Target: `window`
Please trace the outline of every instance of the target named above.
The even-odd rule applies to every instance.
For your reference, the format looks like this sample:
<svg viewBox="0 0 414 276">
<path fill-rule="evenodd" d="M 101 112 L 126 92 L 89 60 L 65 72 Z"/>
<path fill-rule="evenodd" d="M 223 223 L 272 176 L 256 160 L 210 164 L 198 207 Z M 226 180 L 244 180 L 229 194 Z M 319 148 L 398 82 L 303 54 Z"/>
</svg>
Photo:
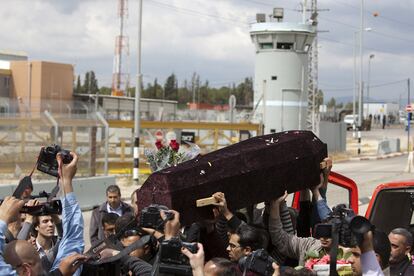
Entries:
<svg viewBox="0 0 414 276">
<path fill-rule="evenodd" d="M 277 76 L 271 76 L 271 80 L 277 80 Z"/>
<path fill-rule="evenodd" d="M 10 86 L 10 77 L 5 77 L 4 80 L 4 86 L 5 88 L 9 88 Z"/>
<path fill-rule="evenodd" d="M 260 48 L 263 49 L 273 49 L 273 43 L 260 43 Z"/>
<path fill-rule="evenodd" d="M 293 43 L 289 43 L 288 43 L 283 42 L 277 43 L 277 49 L 279 49 L 288 50 L 293 49 Z"/>
</svg>

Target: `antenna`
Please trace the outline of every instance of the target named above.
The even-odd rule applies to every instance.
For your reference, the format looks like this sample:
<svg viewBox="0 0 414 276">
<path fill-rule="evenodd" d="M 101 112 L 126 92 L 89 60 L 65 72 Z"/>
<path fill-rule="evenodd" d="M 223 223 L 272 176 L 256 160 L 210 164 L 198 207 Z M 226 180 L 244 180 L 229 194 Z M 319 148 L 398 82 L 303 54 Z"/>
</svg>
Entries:
<svg viewBox="0 0 414 276">
<path fill-rule="evenodd" d="M 115 39 L 115 47 L 113 67 L 112 90 L 112 96 L 125 96 L 129 86 L 129 68 L 128 64 L 129 60 L 129 38 L 124 32 L 124 26 L 125 20 L 128 16 L 128 0 L 118 0 L 118 14 L 120 26 L 120 30 L 119 34 Z"/>
</svg>

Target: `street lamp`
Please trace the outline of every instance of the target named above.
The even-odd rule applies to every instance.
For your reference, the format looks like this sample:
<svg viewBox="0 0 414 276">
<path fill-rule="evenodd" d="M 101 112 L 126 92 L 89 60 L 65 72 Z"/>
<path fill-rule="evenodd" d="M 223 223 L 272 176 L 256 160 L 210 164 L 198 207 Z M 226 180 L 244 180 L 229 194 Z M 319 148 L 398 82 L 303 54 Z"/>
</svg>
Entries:
<svg viewBox="0 0 414 276">
<path fill-rule="evenodd" d="M 368 72 L 367 89 L 367 113 L 369 116 L 369 99 L 370 83 L 371 67 L 371 61 L 375 56 L 374 54 L 370 54 L 369 56 L 368 65 Z"/>
<path fill-rule="evenodd" d="M 133 180 L 136 185 L 140 184 L 139 183 L 139 156 L 140 134 L 140 99 L 142 78 L 141 65 L 141 47 L 142 25 L 142 1 L 144 0 L 139 0 L 138 11 L 138 34 L 137 57 L 137 81 L 135 91 L 134 114 L 134 141 L 133 160 L 134 158 L 133 165 Z"/>
<path fill-rule="evenodd" d="M 359 117 L 358 121 L 355 120 L 356 116 L 356 103 L 357 99 L 356 98 L 358 94 L 358 99 L 359 105 L 360 107 L 362 103 L 361 95 L 360 96 L 361 92 L 360 86 L 361 88 L 362 77 L 359 81 L 357 86 L 357 42 L 358 38 L 357 36 L 362 32 L 360 31 L 355 31 L 354 34 L 354 49 L 353 53 L 354 57 L 353 80 L 354 84 L 353 103 L 353 121 L 354 119 L 353 128 L 353 138 L 356 138 L 356 124 L 357 124 L 359 128 L 361 126 L 360 122 L 361 114 L 359 107 L 358 110 L 358 117 Z M 368 27 L 364 29 L 365 32 L 369 32 L 372 31 L 372 28 Z M 362 44 L 361 41 L 363 40 L 360 40 L 360 46 L 359 44 L 360 48 Z"/>
</svg>

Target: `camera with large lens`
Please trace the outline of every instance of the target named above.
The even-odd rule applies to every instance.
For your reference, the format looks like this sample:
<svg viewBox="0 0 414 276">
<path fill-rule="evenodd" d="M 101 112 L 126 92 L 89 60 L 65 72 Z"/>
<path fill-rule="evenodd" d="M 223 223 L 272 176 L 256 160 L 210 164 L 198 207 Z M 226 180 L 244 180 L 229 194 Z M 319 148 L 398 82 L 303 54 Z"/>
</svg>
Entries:
<svg viewBox="0 0 414 276">
<path fill-rule="evenodd" d="M 140 226 L 144 228 L 150 228 L 163 231 L 164 226 L 164 222 L 160 215 L 160 211 L 162 210 L 164 211 L 166 215 L 168 220 L 172 220 L 174 216 L 172 212 L 169 212 L 169 209 L 165 206 L 156 204 L 152 204 L 142 210 L 140 218 Z"/>
<path fill-rule="evenodd" d="M 187 248 L 191 253 L 195 254 L 198 250 L 197 244 L 182 242 L 179 238 L 174 238 L 169 240 L 163 241 L 160 246 L 159 257 L 159 273 L 163 273 L 179 275 L 192 275 L 192 269 L 189 263 L 189 259 L 184 255 L 182 254 L 181 249 L 183 247 Z"/>
<path fill-rule="evenodd" d="M 250 271 L 260 275 L 266 276 L 270 276 L 273 274 L 274 270 L 272 266 L 273 261 L 275 260 L 263 249 L 258 249 L 250 254 L 250 255 L 242 257 L 239 261 L 239 266 L 241 271 L 244 272 Z"/>
<path fill-rule="evenodd" d="M 52 146 L 45 147 L 41 149 L 37 166 L 37 169 L 40 171 L 58 178 L 58 165 L 56 157 L 59 152 L 62 156 L 62 160 L 64 164 L 69 164 L 72 160 L 73 158 L 69 151 L 67 150 L 62 149 L 59 145 L 50 145 Z"/>
<path fill-rule="evenodd" d="M 60 200 L 51 200 L 53 201 L 41 203 L 40 205 L 32 206 L 23 206 L 20 211 L 20 213 L 27 213 L 33 216 L 50 215 L 54 215 L 54 214 L 58 215 L 62 214 L 62 204 Z"/>
<path fill-rule="evenodd" d="M 338 241 L 341 246 L 348 247 L 354 247 L 359 245 L 363 242 L 363 238 L 364 234 L 373 229 L 372 224 L 364 217 L 355 215 L 354 210 L 347 208 L 345 204 L 340 204 L 333 208 L 333 210 L 326 223 L 323 223 L 316 225 L 315 232 L 315 237 L 318 238 L 323 237 L 332 238 L 334 231 L 338 233 Z"/>
</svg>

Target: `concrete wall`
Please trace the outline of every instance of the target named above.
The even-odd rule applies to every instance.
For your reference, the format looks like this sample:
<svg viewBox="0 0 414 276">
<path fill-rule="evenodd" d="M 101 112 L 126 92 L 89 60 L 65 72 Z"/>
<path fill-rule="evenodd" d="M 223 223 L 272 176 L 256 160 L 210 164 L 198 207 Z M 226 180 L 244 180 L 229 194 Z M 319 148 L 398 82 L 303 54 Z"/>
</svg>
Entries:
<svg viewBox="0 0 414 276">
<path fill-rule="evenodd" d="M 111 176 L 102 176 L 100 177 L 78 178 L 73 179 L 73 183 L 74 191 L 77 199 L 82 210 L 89 210 L 96 206 L 100 205 L 106 200 L 106 196 L 105 192 L 107 187 L 115 184 L 115 177 Z M 42 191 L 50 192 L 56 184 L 56 181 L 43 181 L 45 182 L 34 183 L 34 188 L 33 195 L 38 195 Z M 11 184 L 7 185 L 0 185 L 0 197 L 1 199 L 12 194 L 17 186 L 17 184 Z"/>
<path fill-rule="evenodd" d="M 319 125 L 319 138 L 328 145 L 328 152 L 341 152 L 346 151 L 346 124 L 342 122 L 334 123 L 333 122 L 321 121 Z"/>
</svg>

